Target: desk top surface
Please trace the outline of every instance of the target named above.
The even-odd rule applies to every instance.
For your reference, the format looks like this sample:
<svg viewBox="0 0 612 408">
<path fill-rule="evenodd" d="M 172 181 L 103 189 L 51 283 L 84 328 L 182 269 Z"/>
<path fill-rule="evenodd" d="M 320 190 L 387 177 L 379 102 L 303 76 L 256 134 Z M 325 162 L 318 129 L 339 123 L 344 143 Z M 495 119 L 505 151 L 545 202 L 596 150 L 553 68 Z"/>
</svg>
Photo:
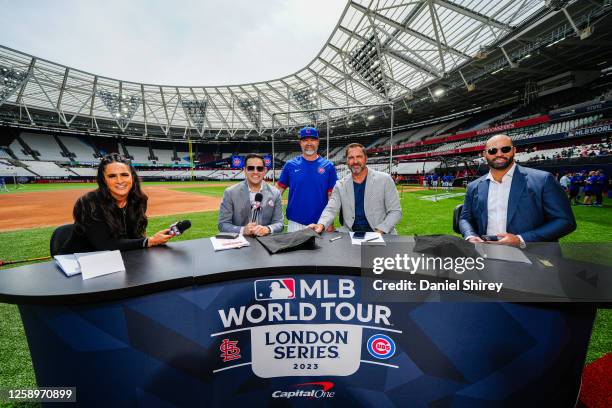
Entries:
<svg viewBox="0 0 612 408">
<path fill-rule="evenodd" d="M 249 239 L 251 246 L 243 248 L 214 252 L 210 239 L 206 238 L 170 243 L 165 246 L 122 252 L 126 271 L 85 280 L 79 274 L 68 278 L 53 261 L 24 266 L 0 271 L 0 302 L 23 304 L 50 304 L 93 303 L 149 294 L 160 291 L 210 283 L 283 274 L 334 274 L 359 276 L 361 272 L 361 247 L 353 244 L 346 233 L 341 239 L 330 242 L 329 238 L 339 234 L 324 234 L 316 240 L 316 249 L 295 251 L 270 255 L 256 239 Z M 554 274 L 542 272 L 543 266 L 536 263 L 529 265 L 498 261 L 486 261 L 496 266 L 486 276 L 489 281 L 504 281 L 505 289 L 557 297 L 567 296 L 568 281 Z M 593 291 L 589 286 L 595 273 L 598 278 L 596 292 L 597 302 L 612 302 L 612 273 L 589 272 L 586 283 L 575 277 L 574 268 L 570 274 L 572 280 L 571 287 L 586 286 L 591 296 Z M 401 244 L 411 251 L 414 241 L 412 237 L 385 236 L 385 242 Z M 587 264 L 573 262 L 572 266 L 590 270 L 606 268 Z M 439 279 L 454 277 L 433 272 L 427 276 Z M 453 278 L 470 279 L 469 274 Z M 579 299 L 584 296 L 582 292 L 574 297 Z"/>
</svg>

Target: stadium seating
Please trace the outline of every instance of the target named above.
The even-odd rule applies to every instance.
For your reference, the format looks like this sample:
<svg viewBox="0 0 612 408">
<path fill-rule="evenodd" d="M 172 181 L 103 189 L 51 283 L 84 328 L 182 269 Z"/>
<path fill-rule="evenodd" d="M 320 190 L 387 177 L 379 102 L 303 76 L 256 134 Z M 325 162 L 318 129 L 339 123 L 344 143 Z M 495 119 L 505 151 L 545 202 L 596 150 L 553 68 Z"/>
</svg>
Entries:
<svg viewBox="0 0 612 408">
<path fill-rule="evenodd" d="M 22 167 L 15 166 L 8 162 L 0 160 L 0 177 L 14 177 L 12 176 L 20 177 L 33 177 L 34 175 L 26 169 Z"/>
<path fill-rule="evenodd" d="M 57 143 L 52 135 L 44 134 L 34 134 L 23 132 L 20 135 L 22 139 L 31 149 L 40 153 L 39 160 L 50 161 L 67 161 L 70 159 L 61 155 L 62 149 Z"/>
<path fill-rule="evenodd" d="M 580 127 L 588 126 L 596 122 L 602 118 L 601 114 L 559 122 L 538 127 L 538 130 L 528 129 L 510 130 L 506 132 L 513 140 L 522 140 L 552 134 L 565 133 Z M 457 149 L 461 149 L 484 145 L 485 141 L 491 135 L 483 135 L 471 139 L 433 145 L 433 148 L 423 150 L 419 149 L 418 151 L 433 153 L 438 152 L 447 152 Z M 411 153 L 417 151 L 415 148 L 404 152 L 405 153 Z"/>
<path fill-rule="evenodd" d="M 518 152 L 515 157 L 517 161 L 524 162 L 538 160 L 548 160 L 564 158 L 568 156 L 576 158 L 579 157 L 587 157 L 591 154 L 597 157 L 604 150 L 608 152 L 610 150 L 602 149 L 600 148 L 600 144 L 588 144 L 586 145 L 563 147 L 557 147 L 549 149 L 539 149 L 532 151 Z M 566 156 L 563 156 L 563 151 L 566 151 Z M 541 159 L 543 155 L 545 159 Z"/>
<path fill-rule="evenodd" d="M 11 150 L 19 160 L 33 160 L 34 158 L 25 152 L 23 147 L 20 142 L 16 139 L 14 139 L 9 146 Z"/>
<path fill-rule="evenodd" d="M 79 167 L 70 167 L 69 170 L 79 176 L 88 177 L 96 177 L 97 173 L 97 169 L 95 168 Z"/>
<path fill-rule="evenodd" d="M 95 157 L 95 152 L 92 146 L 87 142 L 83 139 L 79 137 L 69 136 L 59 136 L 60 140 L 68 150 L 70 152 L 75 154 L 74 160 L 81 162 L 93 162 L 98 160 Z"/>
<path fill-rule="evenodd" d="M 0 159 L 10 159 L 11 157 L 7 151 L 5 149 L 1 148 L 0 149 Z"/>
<path fill-rule="evenodd" d="M 161 164 L 170 165 L 174 164 L 174 160 L 172 160 L 173 155 L 173 151 L 171 150 L 159 149 L 154 149 L 154 155 L 158 158 L 157 163 L 157 164 Z"/>
<path fill-rule="evenodd" d="M 138 175 L 142 178 L 146 178 L 150 177 L 174 179 L 186 179 L 190 178 L 190 172 L 187 170 L 139 170 Z"/>
<path fill-rule="evenodd" d="M 407 162 L 399 163 L 396 170 L 397 174 L 422 174 L 427 173 L 431 171 L 440 166 L 441 162 L 437 161 L 429 161 L 427 162 Z"/>
<path fill-rule="evenodd" d="M 56 163 L 48 161 L 22 161 L 23 164 L 27 166 L 28 170 L 30 170 L 34 173 L 42 177 L 66 177 L 72 176 L 76 175 L 65 168 L 59 167 Z"/>
<path fill-rule="evenodd" d="M 62 147 L 74 155 L 73 160 L 80 162 L 96 162 L 94 143 L 102 149 L 115 151 L 132 156 L 134 163 L 152 167 L 156 170 L 140 169 L 139 175 L 145 178 L 189 179 L 193 176 L 199 179 L 230 180 L 242 180 L 246 177 L 242 170 L 218 169 L 199 169 L 192 172 L 185 168 L 177 169 L 172 142 L 152 142 L 152 150 L 142 142 L 130 142 L 129 137 L 120 139 L 100 138 L 88 139 L 82 136 L 58 135 L 59 145 L 53 135 L 22 132 L 19 138 L 5 139 L 13 154 L 22 161 L 31 171 L 21 167 L 17 170 L 20 175 L 47 177 L 96 177 L 96 168 L 72 166 L 68 169 L 57 166 L 51 162 L 65 162 L 69 159 L 62 154 Z M 467 131 L 507 124 L 547 113 L 569 112 L 573 109 L 584 109 L 594 103 L 612 97 L 612 90 L 600 89 L 594 94 L 574 92 L 562 101 L 568 105 L 559 104 L 556 98 L 551 97 L 547 102 L 529 107 L 524 106 L 502 107 L 442 122 L 405 130 L 410 124 L 397 127 L 393 140 L 395 157 L 425 152 L 432 155 L 430 162 L 408 162 L 393 166 L 392 173 L 413 174 L 432 171 L 441 164 L 435 157 L 439 155 L 456 155 L 455 150 L 481 147 L 493 133 L 473 136 L 469 139 L 444 141 L 448 137 Z M 516 158 L 522 162 L 540 160 L 543 154 L 546 159 L 556 158 L 565 148 L 540 149 L 538 138 L 553 136 L 544 140 L 549 146 L 565 134 L 580 128 L 609 123 L 609 114 L 596 112 L 563 119 L 505 131 L 520 148 Z M 350 173 L 345 164 L 345 146 L 351 142 L 360 142 L 369 148 L 384 147 L 388 145 L 388 134 L 372 132 L 353 138 L 331 138 L 328 159 L 335 163 L 339 178 Z M 212 163 L 220 159 L 226 160 L 234 154 L 245 155 L 251 147 L 237 145 L 213 150 L 210 146 L 194 144 L 194 156 L 200 164 Z M 301 154 L 298 143 L 289 139 L 275 142 L 275 157 L 278 168 L 275 178 L 278 178 L 283 163 Z M 370 168 L 388 172 L 388 150 L 370 153 Z M 432 143 L 397 149 L 400 144 L 437 139 Z M 178 164 L 187 165 L 189 153 L 185 151 L 177 151 Z M 9 161 L 2 166 L 4 174 L 14 174 Z M 0 148 L 0 159 L 14 159 L 7 151 Z M 326 157 L 327 145 L 322 139 L 319 153 Z M 588 146 L 588 154 L 596 155 L 601 152 L 594 146 Z M 555 103 L 558 109 L 553 110 L 545 109 L 547 103 Z M 572 149 L 572 157 L 580 157 L 582 150 Z M 27 147 L 36 153 L 34 158 L 26 153 Z M 269 147 L 264 145 L 256 147 L 260 151 Z M 185 149 L 186 144 L 176 144 L 178 148 Z M 266 178 L 272 179 L 272 171 L 268 171 Z M 478 152 L 474 151 L 466 154 L 476 156 Z M 150 160 L 151 151 L 157 160 Z"/>
<path fill-rule="evenodd" d="M 183 152 L 185 151 L 179 152 L 177 150 L 177 156 L 179 159 L 180 160 L 179 163 L 184 164 L 188 164 L 189 162 L 189 152 Z"/>
<path fill-rule="evenodd" d="M 149 155 L 150 155 L 148 147 L 136 146 L 129 146 L 125 145 L 126 149 L 133 158 L 133 163 L 146 164 L 154 164 L 149 159 Z"/>
<path fill-rule="evenodd" d="M 484 120 L 466 128 L 462 131 L 468 131 L 481 129 L 489 127 L 494 124 L 502 122 L 506 119 L 510 117 L 518 108 L 514 108 L 509 110 L 490 118 Z"/>
</svg>

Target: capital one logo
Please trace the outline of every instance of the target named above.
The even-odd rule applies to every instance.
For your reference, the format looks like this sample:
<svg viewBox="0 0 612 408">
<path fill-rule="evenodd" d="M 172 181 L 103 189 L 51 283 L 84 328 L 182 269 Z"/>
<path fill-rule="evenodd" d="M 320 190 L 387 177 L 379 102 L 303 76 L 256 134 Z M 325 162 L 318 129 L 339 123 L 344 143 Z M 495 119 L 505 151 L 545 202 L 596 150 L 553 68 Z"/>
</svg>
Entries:
<svg viewBox="0 0 612 408">
<path fill-rule="evenodd" d="M 328 398 L 334 398 L 335 392 L 329 391 L 336 385 L 332 382 L 321 381 L 323 382 L 313 382 L 297 384 L 293 386 L 296 390 L 284 391 L 277 390 L 272 393 L 272 398 L 284 398 L 288 399 L 297 398 L 315 399 Z"/>
</svg>

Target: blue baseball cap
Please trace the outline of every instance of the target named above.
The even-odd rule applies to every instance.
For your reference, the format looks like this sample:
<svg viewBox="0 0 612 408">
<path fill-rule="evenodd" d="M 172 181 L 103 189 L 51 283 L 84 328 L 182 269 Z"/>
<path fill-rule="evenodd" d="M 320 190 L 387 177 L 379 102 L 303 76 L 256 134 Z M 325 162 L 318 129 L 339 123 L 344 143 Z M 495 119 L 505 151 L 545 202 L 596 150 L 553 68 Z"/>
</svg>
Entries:
<svg viewBox="0 0 612 408">
<path fill-rule="evenodd" d="M 300 139 L 307 138 L 314 138 L 318 139 L 319 137 L 317 129 L 313 127 L 305 127 L 299 130 L 299 137 Z"/>
</svg>

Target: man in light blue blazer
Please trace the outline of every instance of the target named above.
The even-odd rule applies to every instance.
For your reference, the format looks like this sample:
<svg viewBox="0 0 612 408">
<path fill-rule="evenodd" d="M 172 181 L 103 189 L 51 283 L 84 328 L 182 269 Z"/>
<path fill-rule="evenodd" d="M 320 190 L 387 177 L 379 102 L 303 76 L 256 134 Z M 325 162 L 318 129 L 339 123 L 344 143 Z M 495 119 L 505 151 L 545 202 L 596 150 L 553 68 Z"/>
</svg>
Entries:
<svg viewBox="0 0 612 408">
<path fill-rule="evenodd" d="M 483 155 L 489 166 L 490 172 L 469 184 L 467 190 L 459 224 L 463 236 L 471 242 L 483 242 L 481 235 L 496 235 L 499 240 L 493 243 L 525 248 L 529 242 L 555 242 L 576 229 L 576 222 L 566 195 L 554 176 L 548 172 L 519 166 L 514 162 L 515 148 L 507 135 L 497 135 L 490 138 L 486 143 Z"/>
<path fill-rule="evenodd" d="M 394 182 L 390 175 L 367 167 L 367 155 L 363 145 L 356 143 L 347 145 L 346 152 L 347 165 L 352 173 L 336 182 L 330 198 L 316 225 L 311 223 L 308 227 L 319 233 L 329 226 L 341 209 L 345 225 L 338 231 L 352 231 L 379 232 L 385 234 L 396 234 L 395 225 L 402 219 L 402 211 L 398 193 Z"/>
<path fill-rule="evenodd" d="M 269 234 L 282 232 L 284 224 L 284 219 L 282 211 L 280 192 L 274 187 L 267 184 L 263 181 L 267 171 L 262 155 L 251 154 L 246 157 L 244 169 L 246 180 L 227 188 L 224 192 L 223 200 L 220 207 L 218 219 L 218 227 L 220 232 L 231 232 L 251 236 L 264 236 Z M 255 222 L 252 221 L 253 215 L 253 209 L 256 205 L 260 207 Z M 259 205 L 255 201 L 258 193 L 262 193 L 262 199 Z"/>
</svg>

